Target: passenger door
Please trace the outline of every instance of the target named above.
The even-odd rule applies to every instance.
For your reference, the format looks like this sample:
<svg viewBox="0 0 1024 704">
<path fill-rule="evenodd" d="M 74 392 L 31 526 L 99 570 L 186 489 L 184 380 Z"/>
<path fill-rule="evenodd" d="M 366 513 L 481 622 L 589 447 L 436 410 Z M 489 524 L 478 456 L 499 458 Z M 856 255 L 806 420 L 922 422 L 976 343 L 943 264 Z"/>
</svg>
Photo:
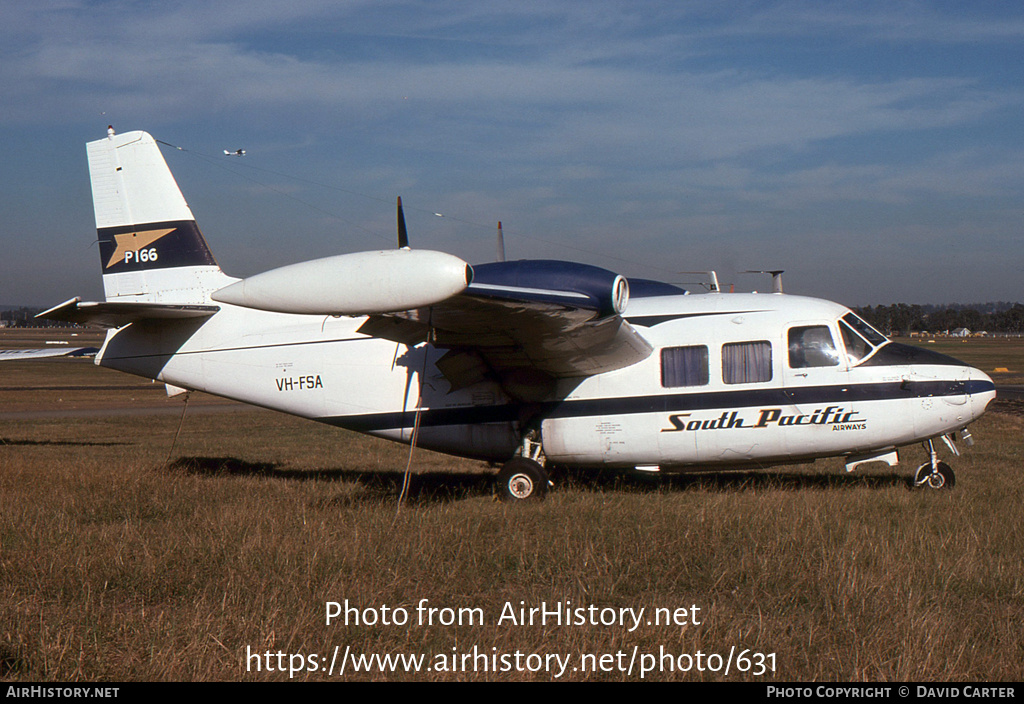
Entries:
<svg viewBox="0 0 1024 704">
<path fill-rule="evenodd" d="M 817 453 L 828 448 L 848 447 L 850 433 L 863 428 L 855 406 L 847 358 L 834 325 L 826 322 L 807 322 L 789 326 L 786 331 L 786 357 L 783 361 L 783 380 L 785 395 L 792 404 L 781 419 L 793 430 L 787 434 L 787 447 L 793 455 Z"/>
</svg>

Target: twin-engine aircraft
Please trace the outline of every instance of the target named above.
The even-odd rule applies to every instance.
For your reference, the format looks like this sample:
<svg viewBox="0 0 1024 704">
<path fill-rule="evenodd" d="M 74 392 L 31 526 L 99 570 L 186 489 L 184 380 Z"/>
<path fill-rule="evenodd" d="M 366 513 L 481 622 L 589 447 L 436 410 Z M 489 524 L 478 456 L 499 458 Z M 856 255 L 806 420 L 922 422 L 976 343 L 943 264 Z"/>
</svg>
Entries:
<svg viewBox="0 0 1024 704">
<path fill-rule="evenodd" d="M 873 460 L 897 465 L 897 448 L 923 441 L 930 457 L 914 474 L 915 485 L 951 487 L 956 478 L 932 442 L 941 437 L 954 452 L 953 436 L 981 416 L 996 394 L 989 376 L 949 357 L 892 342 L 846 308 L 833 302 L 781 294 L 689 294 L 674 285 L 625 277 L 594 266 L 551 260 L 501 261 L 472 266 L 450 254 L 409 248 L 399 199 L 399 249 L 347 254 L 298 263 L 239 280 L 222 273 L 153 138 L 145 132 L 111 133 L 87 147 L 106 301 L 68 300 L 38 317 L 109 328 L 95 363 L 166 383 L 169 391 L 198 390 L 384 438 L 503 465 L 497 476 L 499 496 L 510 501 L 544 497 L 551 467 L 615 468 L 667 473 L 695 468 L 752 468 L 842 455 L 848 471 Z"/>
</svg>

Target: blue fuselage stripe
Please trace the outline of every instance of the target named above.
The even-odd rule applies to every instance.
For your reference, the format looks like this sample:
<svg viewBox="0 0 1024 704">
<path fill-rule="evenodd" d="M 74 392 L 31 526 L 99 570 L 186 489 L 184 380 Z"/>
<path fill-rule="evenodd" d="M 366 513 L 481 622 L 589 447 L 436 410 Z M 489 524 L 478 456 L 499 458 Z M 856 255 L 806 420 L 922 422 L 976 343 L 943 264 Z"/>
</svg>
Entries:
<svg viewBox="0 0 1024 704">
<path fill-rule="evenodd" d="M 643 396 L 569 400 L 526 405 L 512 404 L 434 409 L 423 409 L 419 425 L 427 427 L 506 422 L 531 418 L 561 418 L 609 416 L 664 412 L 670 413 L 725 408 L 731 409 L 799 404 L 847 404 L 860 402 L 968 395 L 994 391 L 994 384 L 989 381 L 894 382 L 866 384 L 798 387 L 714 392 L 699 392 Z M 318 419 L 329 424 L 361 432 L 392 430 L 412 427 L 416 413 L 414 408 L 408 411 L 326 417 Z"/>
</svg>

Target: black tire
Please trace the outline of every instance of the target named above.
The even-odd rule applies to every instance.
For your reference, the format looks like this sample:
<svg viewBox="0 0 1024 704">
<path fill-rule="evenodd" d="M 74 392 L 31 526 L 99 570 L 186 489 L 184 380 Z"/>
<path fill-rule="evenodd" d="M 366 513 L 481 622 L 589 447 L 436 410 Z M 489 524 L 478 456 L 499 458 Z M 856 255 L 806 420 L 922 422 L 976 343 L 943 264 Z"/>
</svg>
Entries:
<svg viewBox="0 0 1024 704">
<path fill-rule="evenodd" d="M 929 481 L 929 485 L 933 488 L 941 488 L 950 489 L 954 488 L 956 482 L 955 473 L 948 464 L 940 462 L 937 466 L 937 472 L 942 481 L 940 484 L 937 477 L 933 476 Z"/>
<path fill-rule="evenodd" d="M 542 465 L 535 461 L 521 457 L 517 457 L 504 464 L 497 476 L 497 497 L 504 502 L 540 501 L 546 496 L 549 482 L 549 475 Z"/>
<path fill-rule="evenodd" d="M 913 486 L 918 487 L 925 487 L 937 490 L 940 489 L 951 489 L 955 486 L 956 480 L 955 473 L 949 465 L 943 462 L 938 462 L 935 472 L 931 470 L 931 465 L 927 463 L 918 468 L 913 482 Z"/>
</svg>

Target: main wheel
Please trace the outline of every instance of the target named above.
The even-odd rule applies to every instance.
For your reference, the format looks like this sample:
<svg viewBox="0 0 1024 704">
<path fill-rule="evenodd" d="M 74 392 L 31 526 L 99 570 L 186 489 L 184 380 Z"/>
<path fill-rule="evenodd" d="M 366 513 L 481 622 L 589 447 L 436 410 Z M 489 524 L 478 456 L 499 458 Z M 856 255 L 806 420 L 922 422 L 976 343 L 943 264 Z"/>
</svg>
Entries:
<svg viewBox="0 0 1024 704">
<path fill-rule="evenodd" d="M 523 501 L 538 501 L 543 499 L 547 492 L 549 480 L 548 472 L 538 462 L 522 457 L 516 457 L 505 464 L 497 475 L 497 494 L 500 500 L 508 502 Z"/>
</svg>

